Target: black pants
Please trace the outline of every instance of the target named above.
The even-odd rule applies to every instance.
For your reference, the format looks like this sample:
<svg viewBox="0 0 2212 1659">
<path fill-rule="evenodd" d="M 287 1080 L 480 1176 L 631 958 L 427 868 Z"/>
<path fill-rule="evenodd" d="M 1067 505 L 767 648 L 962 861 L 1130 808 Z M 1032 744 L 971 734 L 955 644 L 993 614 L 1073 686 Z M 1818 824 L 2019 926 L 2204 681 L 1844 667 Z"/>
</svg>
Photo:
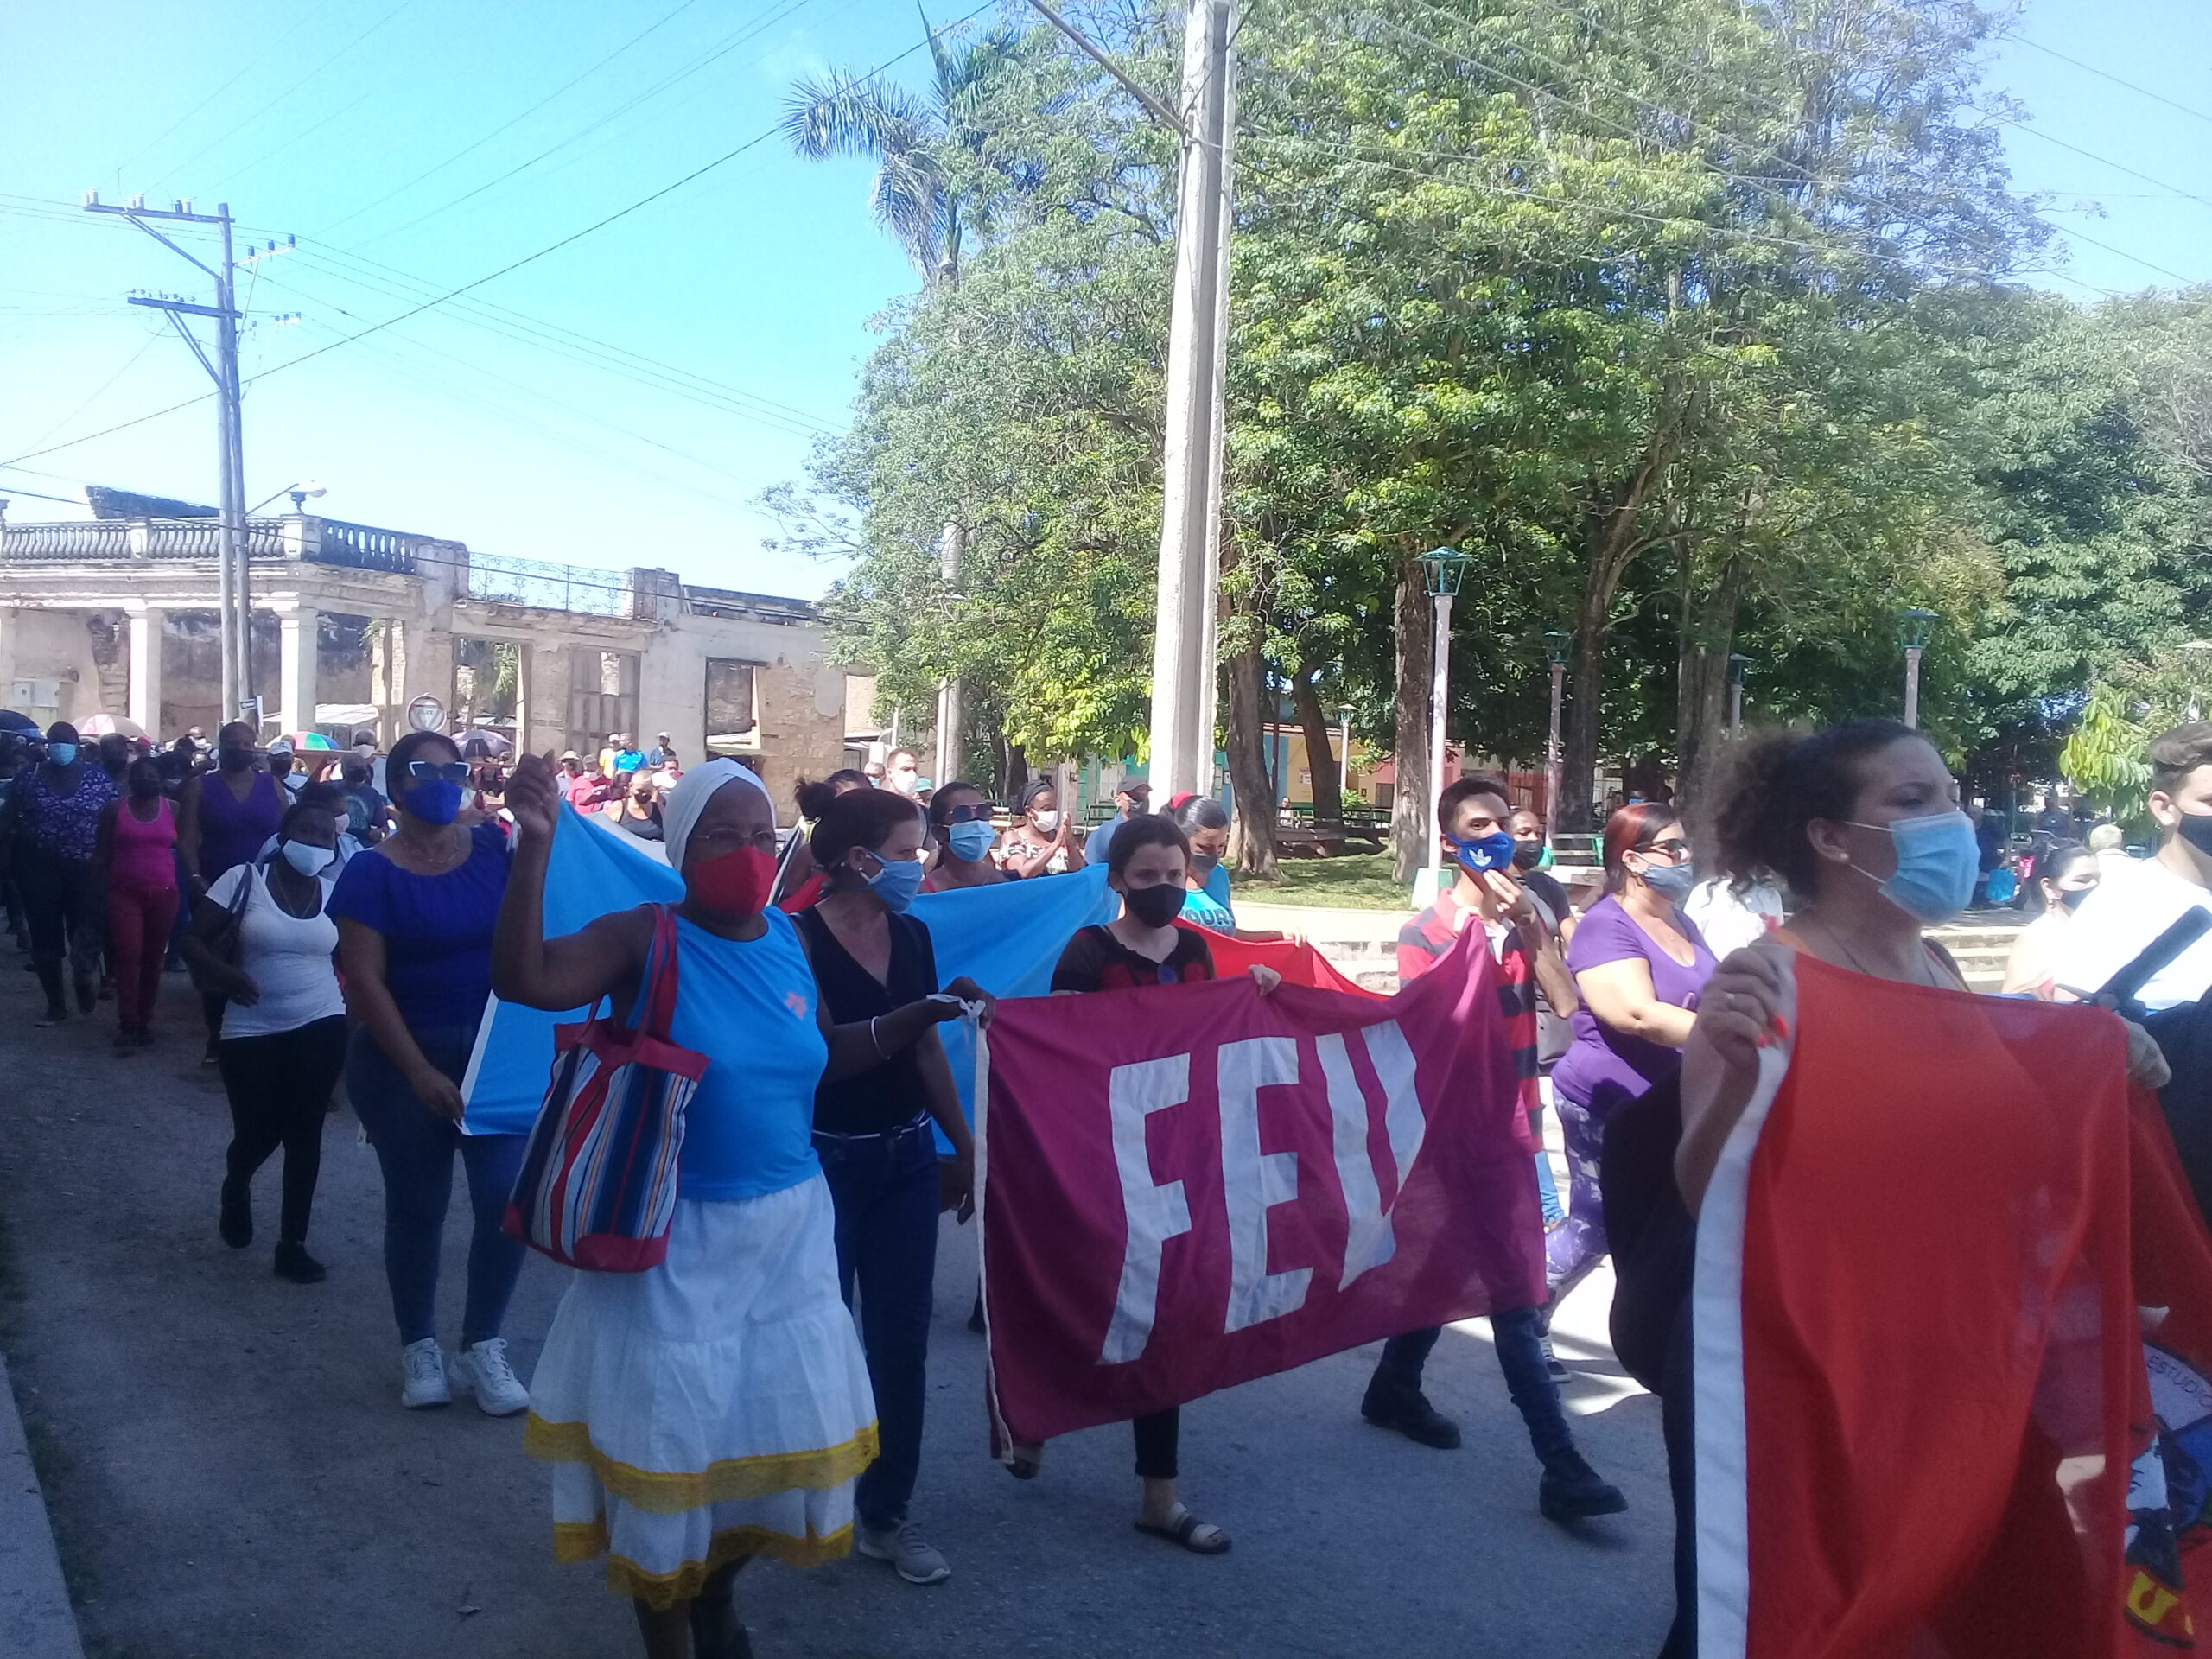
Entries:
<svg viewBox="0 0 2212 1659">
<path fill-rule="evenodd" d="M 226 1185 L 242 1189 L 281 1144 L 284 1151 L 280 1237 L 284 1243 L 304 1243 L 318 1174 L 326 1109 L 345 1061 L 347 1027 L 343 1015 L 334 1015 L 283 1033 L 223 1039 L 217 1054 L 232 1116 L 234 1132 L 226 1156 Z"/>
<path fill-rule="evenodd" d="M 96 977 L 104 939 L 105 917 L 98 912 L 99 887 L 89 861 L 64 858 L 41 848 L 19 847 L 15 871 L 29 926 L 33 959 L 42 968 L 59 969 L 66 956 L 69 957 L 76 980 L 87 982 Z"/>
<path fill-rule="evenodd" d="M 1135 1472 L 1145 1479 L 1176 1479 L 1179 1437 L 1179 1408 L 1171 1408 L 1162 1411 L 1139 1416 L 1131 1420 L 1135 1453 Z"/>
</svg>

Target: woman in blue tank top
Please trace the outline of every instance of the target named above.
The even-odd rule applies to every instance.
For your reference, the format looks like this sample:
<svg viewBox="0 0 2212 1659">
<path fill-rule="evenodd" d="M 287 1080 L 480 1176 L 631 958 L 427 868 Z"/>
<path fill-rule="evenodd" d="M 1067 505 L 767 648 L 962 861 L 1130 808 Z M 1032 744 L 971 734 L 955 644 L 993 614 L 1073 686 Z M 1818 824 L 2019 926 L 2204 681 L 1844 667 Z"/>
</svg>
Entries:
<svg viewBox="0 0 2212 1659">
<path fill-rule="evenodd" d="M 852 1540 L 854 1482 L 879 1449 L 874 1408 L 861 1348 L 839 1291 L 832 1200 L 813 1147 L 812 1123 L 817 1085 L 866 1071 L 961 1012 L 957 1002 L 912 1001 L 867 1022 L 831 1027 L 792 919 L 766 906 L 775 872 L 776 825 L 771 798 L 752 772 L 719 760 L 684 775 L 663 811 L 667 859 L 686 880 L 677 914 L 678 987 L 671 1038 L 709 1059 L 687 1112 L 666 1261 L 643 1274 L 578 1272 L 563 1300 L 533 1380 L 526 1449 L 552 1464 L 556 1554 L 572 1561 L 608 1554 L 610 1584 L 633 1597 L 648 1656 L 692 1651 L 703 1659 L 747 1652 L 732 1594 L 735 1571 L 755 1554 L 804 1566 L 848 1554 Z M 493 988 L 502 999 L 545 1009 L 635 1004 L 654 926 L 651 906 L 601 918 L 571 936 L 544 939 L 542 902 L 560 794 L 548 763 L 525 756 L 510 781 L 506 801 L 521 832 L 493 947 Z"/>
</svg>

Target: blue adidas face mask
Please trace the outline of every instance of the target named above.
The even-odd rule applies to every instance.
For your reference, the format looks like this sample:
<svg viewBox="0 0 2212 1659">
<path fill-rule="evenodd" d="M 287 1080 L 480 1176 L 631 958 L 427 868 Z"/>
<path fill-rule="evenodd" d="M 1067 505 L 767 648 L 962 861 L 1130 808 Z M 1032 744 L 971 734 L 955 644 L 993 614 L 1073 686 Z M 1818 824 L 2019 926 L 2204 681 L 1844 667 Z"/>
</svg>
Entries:
<svg viewBox="0 0 2212 1659">
<path fill-rule="evenodd" d="M 987 855 L 995 837 L 995 831 L 989 823 L 978 821 L 968 821 L 950 825 L 946 832 L 947 843 L 954 856 L 965 862 L 975 862 Z"/>
<path fill-rule="evenodd" d="M 925 872 L 919 860 L 882 861 L 879 858 L 880 867 L 867 885 L 893 913 L 902 913 L 909 908 L 918 893 Z"/>
<path fill-rule="evenodd" d="M 1516 843 L 1510 833 L 1499 830 L 1481 837 L 1467 840 L 1446 836 L 1446 841 L 1461 868 L 1471 874 L 1510 869 L 1513 864 Z"/>
<path fill-rule="evenodd" d="M 1889 832 L 1897 855 L 1896 874 L 1878 883 L 1882 893 L 1898 907 L 1926 925 L 1939 925 L 1959 914 L 1971 899 L 1979 868 L 1979 850 L 1973 821 L 1963 810 L 1955 810 L 1897 819 L 1886 826 L 1844 821 L 1852 826 Z"/>
</svg>

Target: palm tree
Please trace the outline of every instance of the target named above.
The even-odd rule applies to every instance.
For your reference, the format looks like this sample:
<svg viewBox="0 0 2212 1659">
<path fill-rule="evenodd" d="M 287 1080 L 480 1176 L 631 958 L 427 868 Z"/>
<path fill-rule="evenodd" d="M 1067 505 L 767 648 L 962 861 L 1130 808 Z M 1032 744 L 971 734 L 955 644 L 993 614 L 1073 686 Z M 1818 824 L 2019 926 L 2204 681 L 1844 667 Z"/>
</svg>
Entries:
<svg viewBox="0 0 2212 1659">
<path fill-rule="evenodd" d="M 955 151 L 977 149 L 982 135 L 968 122 L 980 87 L 1019 48 L 1020 31 L 1002 25 L 963 48 L 949 47 L 946 34 L 930 28 L 925 13 L 922 19 L 932 60 L 933 84 L 919 95 L 876 75 L 858 76 L 842 70 L 796 82 L 786 105 L 782 127 L 798 155 L 817 160 L 841 155 L 871 157 L 878 163 L 870 206 L 878 221 L 899 241 L 929 287 L 957 283 L 968 211 L 947 171 Z"/>
</svg>

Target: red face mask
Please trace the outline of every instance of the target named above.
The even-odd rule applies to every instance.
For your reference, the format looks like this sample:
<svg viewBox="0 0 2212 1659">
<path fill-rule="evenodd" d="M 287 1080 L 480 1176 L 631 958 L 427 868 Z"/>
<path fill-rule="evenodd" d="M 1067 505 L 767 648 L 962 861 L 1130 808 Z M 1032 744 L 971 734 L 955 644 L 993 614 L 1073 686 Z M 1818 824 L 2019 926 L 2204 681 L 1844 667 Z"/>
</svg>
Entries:
<svg viewBox="0 0 2212 1659">
<path fill-rule="evenodd" d="M 775 860 L 769 853 L 754 847 L 740 847 L 728 853 L 691 864 L 684 876 L 690 896 L 708 909 L 722 915 L 738 917 L 756 915 L 765 909 L 775 879 Z"/>
</svg>

